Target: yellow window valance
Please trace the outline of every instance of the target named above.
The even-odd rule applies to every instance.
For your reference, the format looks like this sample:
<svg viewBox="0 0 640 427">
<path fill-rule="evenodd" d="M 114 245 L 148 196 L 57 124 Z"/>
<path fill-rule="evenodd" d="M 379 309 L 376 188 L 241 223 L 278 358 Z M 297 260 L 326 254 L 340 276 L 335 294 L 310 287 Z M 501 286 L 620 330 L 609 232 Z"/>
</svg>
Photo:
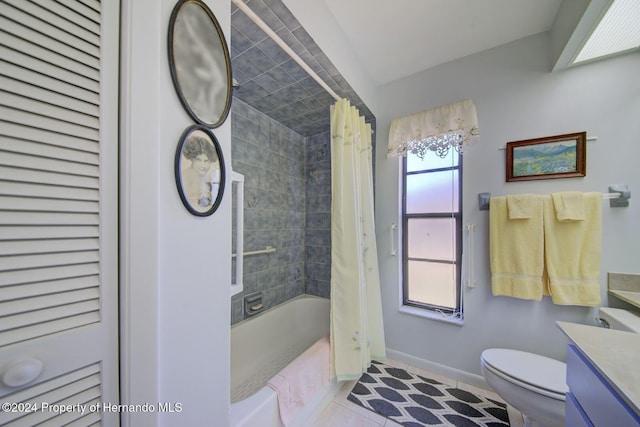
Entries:
<svg viewBox="0 0 640 427">
<path fill-rule="evenodd" d="M 406 156 L 408 152 L 415 154 L 422 158 L 429 151 L 433 152 L 441 157 L 445 157 L 451 147 L 461 153 L 465 145 L 475 142 L 479 135 L 478 122 L 475 106 L 471 100 L 467 99 L 459 102 L 427 110 L 404 117 L 394 119 L 390 126 L 388 151 L 387 156 Z"/>
</svg>

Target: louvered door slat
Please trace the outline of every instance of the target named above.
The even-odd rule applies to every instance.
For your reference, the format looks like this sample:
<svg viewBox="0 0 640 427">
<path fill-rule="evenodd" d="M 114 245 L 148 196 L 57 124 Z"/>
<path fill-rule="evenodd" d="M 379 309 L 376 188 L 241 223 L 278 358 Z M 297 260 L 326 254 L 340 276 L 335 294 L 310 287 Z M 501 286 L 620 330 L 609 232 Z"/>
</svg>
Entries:
<svg viewBox="0 0 640 427">
<path fill-rule="evenodd" d="M 14 50 L 15 46 L 10 48 L 0 45 L 0 56 L 5 61 L 19 67 L 46 75 L 57 80 L 76 86 L 95 93 L 99 93 L 99 82 L 93 79 L 90 79 L 82 75 L 69 71 L 47 61 L 49 57 L 39 58 L 33 57 Z"/>
<path fill-rule="evenodd" d="M 73 384 L 88 378 L 99 376 L 100 372 L 100 367 L 97 363 L 92 365 L 80 368 L 61 377 L 54 378 L 48 381 L 35 384 L 27 389 L 19 390 L 9 395 L 13 402 L 33 402 L 36 397 L 44 396 L 54 390 L 60 389 L 68 384 Z"/>
<path fill-rule="evenodd" d="M 12 80 L 4 76 L 0 75 L 0 90 L 8 93 L 12 93 L 26 98 L 51 104 L 62 108 L 69 111 L 79 112 L 85 115 L 97 118 L 99 117 L 99 110 L 97 105 L 49 90 L 31 85 L 20 81 Z"/>
<path fill-rule="evenodd" d="M 49 76 L 2 60 L 0 64 L 5 72 L 15 75 L 19 81 L 50 90 L 60 94 L 65 94 L 70 97 L 80 99 L 97 105 L 98 101 L 98 94 L 94 92 Z"/>
<path fill-rule="evenodd" d="M 78 113 L 70 110 L 28 98 L 4 91 L 0 91 L 0 103 L 5 106 L 20 110 L 50 119 L 62 120 L 66 122 L 75 123 L 82 123 L 82 127 L 89 127 L 95 129 L 99 129 L 99 119 L 96 117 L 92 117 L 82 113 Z"/>
<path fill-rule="evenodd" d="M 50 404 L 82 391 L 100 385 L 100 369 L 98 364 L 94 364 L 51 380 L 37 384 L 27 389 L 16 392 L 6 397 L 6 401 L 21 403 L 29 402 L 40 407 L 42 402 L 46 402 Z M 29 414 L 19 413 L 7 413 L 6 421 L 15 421 L 19 419 L 25 425 L 36 425 L 41 415 L 37 415 L 45 410 Z M 55 413 L 50 414 L 49 418 L 55 417 Z"/>
<path fill-rule="evenodd" d="M 89 288 L 81 290 L 37 297 L 27 298 L 21 301 L 15 300 L 11 301 L 7 301 L 0 303 L 0 307 L 2 307 L 3 316 L 9 316 L 13 314 L 19 314 L 31 311 L 42 310 L 48 307 L 56 307 L 68 305 L 80 302 L 84 302 L 97 299 L 99 296 L 99 290 L 95 288 Z M 3 327 L 1 327 L 5 329 L 12 329 Z"/>
<path fill-rule="evenodd" d="M 19 154 L 12 152 L 4 152 L 2 155 L 4 161 L 16 168 L 22 168 L 35 169 L 41 171 L 54 172 L 69 175 L 78 175 L 88 177 L 98 177 L 99 173 L 99 169 L 94 165 L 88 165 L 80 163 L 75 163 L 64 160 L 59 160 Z"/>
<path fill-rule="evenodd" d="M 70 162 L 81 163 L 97 166 L 99 163 L 99 156 L 95 153 L 71 149 L 54 145 L 7 137 L 0 135 L 0 150 L 10 152 L 52 159 L 63 160 Z"/>
<path fill-rule="evenodd" d="M 74 225 L 72 226 L 45 227 L 33 226 L 0 226 L 0 240 L 24 240 L 58 238 L 73 238 L 98 237 L 98 226 L 80 226 Z"/>
<path fill-rule="evenodd" d="M 89 189 L 97 189 L 99 186 L 99 181 L 97 177 L 92 177 L 76 175 L 71 175 L 53 172 L 49 172 L 25 168 L 21 168 L 9 167 L 0 165 L 0 182 L 5 181 L 31 183 L 39 184 L 56 185 L 66 187 Z"/>
<path fill-rule="evenodd" d="M 3 182 L 0 191 L 0 195 L 29 197 L 40 198 L 63 199 L 72 200 L 76 199 L 80 200 L 93 201 L 97 202 L 99 194 L 97 190 L 89 189 L 74 188 L 49 186 L 44 184 L 20 183 L 16 182 Z"/>
<path fill-rule="evenodd" d="M 18 214 L 14 212 L 4 212 L 0 211 L 0 223 L 7 225 L 51 225 L 55 226 L 60 225 L 94 225 L 99 223 L 99 218 L 97 214 L 81 214 L 59 213 L 49 213 L 25 212 Z"/>
<path fill-rule="evenodd" d="M 97 201 L 83 201 L 47 198 L 33 198 L 5 196 L 0 196 L 0 205 L 9 206 L 14 210 L 29 212 L 44 212 L 51 213 L 56 212 L 61 213 L 65 212 L 70 213 L 98 213 L 99 207 Z"/>
<path fill-rule="evenodd" d="M 90 412 L 89 414 L 85 414 L 82 418 L 64 425 L 66 427 L 87 427 L 100 426 L 100 417 L 99 412 Z M 87 402 L 88 407 L 91 407 L 91 405 L 96 405 L 100 402 L 97 399 L 93 401 Z"/>
<path fill-rule="evenodd" d="M 99 322 L 100 318 L 99 312 L 91 312 L 93 313 L 82 314 L 55 320 L 50 322 L 32 326 L 24 327 L 19 329 L 7 331 L 0 334 L 0 346 L 18 343 L 40 337 L 69 330 L 94 323 Z"/>
<path fill-rule="evenodd" d="M 100 391 L 99 387 L 94 387 L 58 403 L 65 405 L 83 405 L 84 408 L 87 408 L 84 414 L 80 411 L 74 411 L 66 412 L 53 418 L 38 424 L 38 427 L 56 427 L 63 426 L 68 427 L 71 425 L 88 425 L 88 423 L 96 422 L 94 418 L 87 419 L 90 413 L 89 409 L 100 401 L 95 398 L 100 396 Z"/>
<path fill-rule="evenodd" d="M 15 138 L 21 140 L 26 140 L 48 144 L 86 152 L 97 153 L 99 148 L 98 144 L 94 141 L 74 137 L 50 132 L 48 129 L 39 129 L 32 127 L 26 127 L 4 121 L 0 118 L 0 134 L 9 138 Z"/>
<path fill-rule="evenodd" d="M 94 141 L 98 141 L 99 137 L 99 133 L 96 129 L 89 126 L 82 126 L 72 123 L 60 121 L 22 111 L 0 106 L 0 114 L 6 121 L 30 127 L 49 130 L 49 131 Z"/>
<path fill-rule="evenodd" d="M 33 240 L 6 242 L 0 245 L 0 257 L 5 256 L 31 254 L 39 254 L 60 253 L 73 252 L 96 251 L 99 249 L 99 242 L 97 238 L 91 239 L 62 239 L 40 240 Z"/>
<path fill-rule="evenodd" d="M 95 56 L 99 56 L 99 30 L 94 32 L 96 25 L 74 13 L 62 14 L 53 13 L 50 9 L 55 9 L 59 6 L 55 2 L 48 0 L 43 1 L 44 7 L 39 6 L 32 0 L 27 1 L 21 0 L 3 0 L 14 8 L 22 12 L 32 20 L 24 21 L 24 25 L 29 27 L 42 28 L 46 26 L 46 33 L 54 38 L 70 45 L 81 49 L 89 53 L 94 52 Z"/>
<path fill-rule="evenodd" d="M 97 251 L 84 251 L 82 252 L 75 252 L 48 254 L 24 255 L 8 256 L 0 257 L 0 272 L 5 271 L 11 271 L 27 269 L 36 269 L 48 267 L 63 266 L 92 263 L 98 261 L 98 255 Z"/>
<path fill-rule="evenodd" d="M 11 210 L 16 210 L 28 212 L 46 212 L 51 213 L 56 212 L 60 213 L 64 212 L 71 213 L 98 213 L 98 203 L 94 201 L 81 201 L 58 199 L 36 198 L 15 197 L 7 196 L 0 196 L 0 205 L 5 204 L 4 206 L 11 206 Z"/>
<path fill-rule="evenodd" d="M 89 3 L 81 0 L 57 0 L 57 2 L 61 4 L 70 9 L 74 10 L 79 14 L 85 17 L 94 23 L 100 23 L 100 14 L 99 5 L 94 4 L 90 7 Z"/>
<path fill-rule="evenodd" d="M 29 52 L 30 56 L 40 59 L 62 69 L 80 76 L 95 82 L 99 81 L 99 70 L 77 61 L 71 61 L 66 57 L 57 52 L 47 49 L 28 40 L 16 36 L 5 31 L 2 35 L 2 44 L 9 49 L 20 52 Z M 9 60 L 7 57 L 5 60 Z"/>
<path fill-rule="evenodd" d="M 93 44 L 85 41 L 68 32 L 60 30 L 59 28 L 31 15 L 25 13 L 19 8 L 4 2 L 0 4 L 0 16 L 5 17 L 0 22 L 4 31 L 27 40 L 31 40 L 36 43 L 52 51 L 57 52 L 71 59 L 85 64 L 99 68 L 99 48 Z"/>
<path fill-rule="evenodd" d="M 88 276 L 29 284 L 25 284 L 18 286 L 0 286 L 0 301 L 4 301 L 13 300 L 57 293 L 68 292 L 100 286 L 99 285 L 98 275 Z"/>
<path fill-rule="evenodd" d="M 78 2 L 84 5 L 97 12 L 100 12 L 100 1 L 98 0 L 78 0 Z"/>
<path fill-rule="evenodd" d="M 29 326 L 47 323 L 63 318 L 74 316 L 87 313 L 98 313 L 99 309 L 99 303 L 96 296 L 96 300 L 69 304 L 40 310 L 32 310 L 22 314 L 14 314 L 9 318 L 1 323 L 0 332 L 8 331 L 13 329 L 24 328 Z"/>
<path fill-rule="evenodd" d="M 23 270 L 4 272 L 0 272 L 0 286 L 11 285 L 16 285 L 43 282 L 49 280 L 54 280 L 95 275 L 99 275 L 99 268 L 94 264 L 82 264 L 71 266 L 61 266 L 49 268 L 43 268 L 36 271 L 23 271 Z"/>
<path fill-rule="evenodd" d="M 70 27 L 68 23 L 72 23 L 73 29 L 84 29 L 90 34 L 81 34 L 82 38 L 86 40 L 93 40 L 95 44 L 99 44 L 100 30 L 99 19 L 93 20 L 82 14 L 83 10 L 78 8 L 77 6 L 70 8 L 65 7 L 60 0 L 53 2 L 49 0 L 29 0 L 33 3 L 36 4 L 44 10 L 68 22 L 61 24 L 66 27 Z M 53 20 L 52 16 L 45 16 L 49 20 Z M 13 2 L 17 0 L 9 0 Z"/>
</svg>

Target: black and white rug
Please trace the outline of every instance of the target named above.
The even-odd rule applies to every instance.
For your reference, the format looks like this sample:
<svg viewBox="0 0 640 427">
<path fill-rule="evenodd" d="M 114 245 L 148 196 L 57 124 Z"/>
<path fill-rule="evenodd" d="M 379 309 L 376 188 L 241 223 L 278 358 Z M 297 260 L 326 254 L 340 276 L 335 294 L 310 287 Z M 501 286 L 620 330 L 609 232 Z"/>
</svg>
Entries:
<svg viewBox="0 0 640 427">
<path fill-rule="evenodd" d="M 396 368 L 374 361 L 368 371 L 362 375 L 348 396 L 348 400 L 407 427 L 430 426 L 481 427 L 509 427 L 506 404 L 453 387 L 428 378 L 410 373 L 403 369 Z"/>
</svg>

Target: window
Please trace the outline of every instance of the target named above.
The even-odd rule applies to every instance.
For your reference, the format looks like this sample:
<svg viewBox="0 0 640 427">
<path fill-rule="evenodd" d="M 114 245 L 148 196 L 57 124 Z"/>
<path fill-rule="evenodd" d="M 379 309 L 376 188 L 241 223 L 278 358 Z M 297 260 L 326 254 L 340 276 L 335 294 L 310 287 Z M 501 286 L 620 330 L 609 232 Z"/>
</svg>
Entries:
<svg viewBox="0 0 640 427">
<path fill-rule="evenodd" d="M 402 190 L 403 290 L 403 305 L 423 309 L 462 320 L 461 290 L 462 224 L 461 194 L 462 190 L 462 156 L 452 148 L 444 159 L 429 152 L 421 159 L 417 154 L 409 153 L 401 158 L 403 174 Z"/>
</svg>

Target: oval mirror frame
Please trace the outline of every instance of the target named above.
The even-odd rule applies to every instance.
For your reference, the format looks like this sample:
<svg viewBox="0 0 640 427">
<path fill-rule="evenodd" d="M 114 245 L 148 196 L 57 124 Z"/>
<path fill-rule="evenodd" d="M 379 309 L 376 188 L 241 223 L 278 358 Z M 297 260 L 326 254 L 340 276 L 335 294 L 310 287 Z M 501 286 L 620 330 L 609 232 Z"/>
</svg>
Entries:
<svg viewBox="0 0 640 427">
<path fill-rule="evenodd" d="M 189 212 L 197 216 L 208 216 L 215 212 L 221 202 L 225 186 L 225 166 L 221 148 L 212 131 L 204 125 L 195 124 L 188 127 L 183 133 L 178 144 L 175 156 L 175 176 L 178 192 L 184 205 Z"/>
<path fill-rule="evenodd" d="M 232 96 L 232 86 L 231 63 L 227 43 L 222 30 L 212 11 L 200 0 L 180 0 L 175 6 L 171 14 L 168 35 L 168 53 L 170 70 L 173 83 L 181 103 L 190 116 L 198 123 L 213 128 L 219 127 L 229 114 Z"/>
</svg>

